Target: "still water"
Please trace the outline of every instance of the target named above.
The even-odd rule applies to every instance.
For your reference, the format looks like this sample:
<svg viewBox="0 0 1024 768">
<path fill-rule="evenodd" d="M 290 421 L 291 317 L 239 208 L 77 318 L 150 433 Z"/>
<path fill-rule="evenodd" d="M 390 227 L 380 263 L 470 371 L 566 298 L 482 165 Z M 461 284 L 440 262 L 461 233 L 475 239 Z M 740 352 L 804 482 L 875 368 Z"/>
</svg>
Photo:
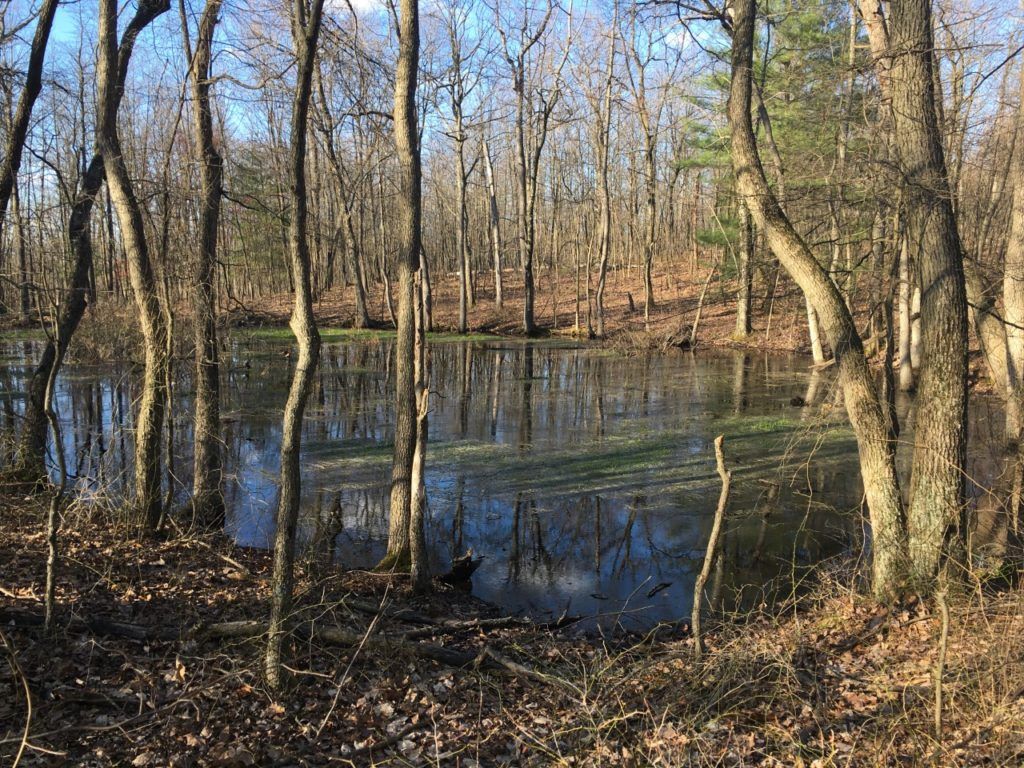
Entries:
<svg viewBox="0 0 1024 768">
<path fill-rule="evenodd" d="M 724 552 L 708 590 L 723 607 L 759 602 L 798 578 L 807 566 L 860 545 L 863 535 L 855 445 L 829 374 L 809 372 L 807 358 L 737 353 L 676 354 L 626 358 L 597 348 L 547 343 L 488 341 L 434 343 L 430 442 L 427 455 L 428 545 L 436 572 L 469 549 L 486 558 L 474 577 L 474 593 L 508 610 L 543 619 L 569 613 L 638 628 L 688 615 L 720 487 L 711 441 L 723 433 L 734 485 Z M 384 554 L 393 416 L 390 394 L 390 340 L 326 343 L 304 426 L 301 539 L 307 549 L 350 569 L 370 567 Z M 273 529 L 283 405 L 292 371 L 287 342 L 251 338 L 232 341 L 224 354 L 223 415 L 228 501 L 227 532 L 243 547 L 268 547 Z M 130 367 L 67 365 L 56 399 L 70 468 L 81 493 L 117 493 L 131 473 L 131 405 L 140 373 Z M 25 378 L 38 347 L 11 343 L 0 346 L 0 406 L 7 429 L 23 408 Z M 174 405 L 176 495 L 184 501 L 189 483 L 191 382 L 183 362 Z"/>
</svg>

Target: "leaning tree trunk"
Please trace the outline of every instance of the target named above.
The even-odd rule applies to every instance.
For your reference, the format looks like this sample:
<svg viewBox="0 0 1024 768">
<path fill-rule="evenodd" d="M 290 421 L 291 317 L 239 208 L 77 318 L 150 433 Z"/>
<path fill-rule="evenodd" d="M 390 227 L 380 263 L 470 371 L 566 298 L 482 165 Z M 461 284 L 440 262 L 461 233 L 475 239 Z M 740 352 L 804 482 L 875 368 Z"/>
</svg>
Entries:
<svg viewBox="0 0 1024 768">
<path fill-rule="evenodd" d="M 419 54 L 418 0 L 400 0 L 400 45 L 396 71 L 394 106 L 395 143 L 399 164 L 399 194 L 397 200 L 397 225 L 399 284 L 395 377 L 396 418 L 390 501 L 388 549 L 378 568 L 382 570 L 404 570 L 410 566 L 410 537 L 419 533 L 410 531 L 410 514 L 412 497 L 411 478 L 415 452 L 417 408 L 415 382 L 415 275 L 420 263 L 421 190 L 421 172 L 415 100 Z"/>
<path fill-rule="evenodd" d="M 296 532 L 301 493 L 300 457 L 302 422 L 320 354 L 320 337 L 314 316 L 307 228 L 308 215 L 305 167 L 309 109 L 314 63 L 321 22 L 324 0 L 314 0 L 307 9 L 307 0 L 293 0 L 292 29 L 297 65 L 296 85 L 293 100 L 290 133 L 291 214 L 288 234 L 291 265 L 296 284 L 295 297 L 290 326 L 297 340 L 298 357 L 283 415 L 280 481 L 274 545 L 274 561 L 271 582 L 271 610 L 264 666 L 267 683 L 273 689 L 280 689 L 282 682 L 281 658 L 283 642 L 291 609 Z"/>
<path fill-rule="evenodd" d="M 90 221 L 94 203 L 105 178 L 103 158 L 98 140 L 94 152 L 87 167 L 68 219 L 68 239 L 74 259 L 71 281 L 58 307 L 56 338 L 46 342 L 39 363 L 31 374 L 14 470 L 19 477 L 35 482 L 45 478 L 45 458 L 47 435 L 45 392 L 51 373 L 56 377 L 64 357 L 56 355 L 56 349 L 68 350 L 73 336 L 85 312 L 90 296 L 90 275 L 94 264 L 90 230 Z M 123 95 L 128 66 L 138 35 L 154 20 L 169 9 L 171 0 L 152 0 L 139 4 L 136 13 L 123 32 L 117 56 L 117 85 L 112 96 L 119 102 Z"/>
<path fill-rule="evenodd" d="M 3 158 L 0 162 L 0 243 L 2 243 L 4 219 L 16 183 L 34 105 L 42 89 L 42 73 L 48 40 L 51 31 L 59 0 L 44 0 L 39 12 L 29 56 L 25 83 L 7 137 Z"/>
<path fill-rule="evenodd" d="M 895 144 L 904 186 L 904 202 L 907 213 L 907 235 L 919 276 L 922 359 L 917 395 L 919 412 L 926 408 L 930 418 L 917 420 L 908 524 L 911 565 L 916 579 L 929 583 L 937 574 L 946 536 L 958 526 L 964 500 L 967 409 L 967 307 L 961 245 L 952 204 L 936 110 L 933 73 L 934 63 L 930 0 L 896 0 L 891 3 L 891 93 Z"/>
<path fill-rule="evenodd" d="M 895 593 L 900 585 L 906 546 L 903 509 L 895 463 L 895 447 L 889 438 L 887 420 L 853 319 L 836 285 L 815 258 L 781 209 L 767 181 L 756 145 L 751 118 L 752 62 L 755 19 L 755 0 L 737 0 L 734 5 L 732 72 L 728 112 L 733 166 L 739 192 L 772 251 L 797 283 L 820 318 L 834 355 L 849 417 L 857 438 L 861 471 L 871 522 L 873 539 L 872 586 L 876 595 L 883 598 Z"/>
<path fill-rule="evenodd" d="M 162 509 L 161 480 L 161 441 L 167 394 L 167 326 L 146 239 L 142 211 L 134 192 L 122 151 L 117 126 L 120 84 L 116 38 L 117 8 L 115 0 L 101 0 L 99 23 L 99 57 L 97 69 L 97 136 L 112 204 L 118 219 L 133 293 L 139 313 L 144 345 L 145 369 L 142 394 L 135 425 L 134 512 L 143 531 L 155 531 Z"/>
<path fill-rule="evenodd" d="M 193 326 L 195 350 L 196 385 L 194 422 L 193 510 L 198 520 L 218 522 L 223 517 L 222 466 L 220 443 L 219 363 L 216 324 L 215 275 L 222 182 L 223 161 L 215 145 L 210 100 L 210 69 L 212 42 L 223 0 L 208 0 L 200 21 L 195 55 L 190 50 L 186 16 L 182 16 L 187 55 L 192 63 L 191 81 L 194 103 L 194 132 L 202 159 L 200 165 L 200 247 L 196 263 Z"/>
</svg>

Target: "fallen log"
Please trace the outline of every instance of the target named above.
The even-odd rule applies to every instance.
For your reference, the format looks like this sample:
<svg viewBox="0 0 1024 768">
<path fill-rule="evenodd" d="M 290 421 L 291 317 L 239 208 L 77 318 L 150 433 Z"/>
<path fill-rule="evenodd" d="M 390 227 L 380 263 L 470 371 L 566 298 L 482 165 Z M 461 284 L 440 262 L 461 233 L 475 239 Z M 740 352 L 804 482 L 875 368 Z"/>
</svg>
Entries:
<svg viewBox="0 0 1024 768">
<path fill-rule="evenodd" d="M 64 625 L 69 629 L 85 629 L 95 634 L 117 637 L 138 641 L 161 640 L 170 641 L 180 639 L 180 632 L 166 627 L 153 627 L 123 622 L 101 616 L 85 617 L 74 615 L 69 618 Z M 11 609 L 0 609 L 0 623 L 7 624 L 22 628 L 29 627 L 41 627 L 44 623 L 44 616 L 33 612 Z"/>
<path fill-rule="evenodd" d="M 467 666 L 475 661 L 477 655 L 467 652 L 463 652 L 428 643 L 417 643 L 377 636 L 366 637 L 364 643 L 364 634 L 351 631 L 337 627 L 317 627 L 311 630 L 308 625 L 302 624 L 293 630 L 296 635 L 305 639 L 317 639 L 330 645 L 355 646 L 362 643 L 367 647 L 404 652 L 455 667 Z M 251 639 L 265 634 L 268 628 L 266 622 L 253 620 L 217 623 L 203 627 L 202 633 L 210 637 L 234 639 Z"/>
<path fill-rule="evenodd" d="M 408 640 L 440 634 L 451 633 L 469 630 L 485 630 L 510 626 L 532 626 L 531 620 L 516 617 L 498 617 L 500 618 L 457 620 L 444 620 L 416 629 L 410 630 L 401 634 L 400 639 Z"/>
<path fill-rule="evenodd" d="M 456 668 L 472 667 L 476 669 L 484 668 L 509 672 L 519 677 L 540 683 L 565 687 L 565 683 L 557 677 L 539 672 L 506 657 L 487 645 L 478 653 L 460 651 L 431 643 L 415 642 L 400 638 L 389 638 L 382 636 L 370 636 L 337 627 L 318 627 L 311 629 L 306 625 L 300 625 L 293 631 L 299 637 L 316 639 L 327 644 L 345 646 L 364 646 L 393 654 L 397 652 L 423 658 Z M 206 626 L 202 631 L 206 636 L 235 639 L 249 639 L 258 637 L 266 633 L 268 629 L 266 622 L 252 620 L 225 622 Z"/>
</svg>

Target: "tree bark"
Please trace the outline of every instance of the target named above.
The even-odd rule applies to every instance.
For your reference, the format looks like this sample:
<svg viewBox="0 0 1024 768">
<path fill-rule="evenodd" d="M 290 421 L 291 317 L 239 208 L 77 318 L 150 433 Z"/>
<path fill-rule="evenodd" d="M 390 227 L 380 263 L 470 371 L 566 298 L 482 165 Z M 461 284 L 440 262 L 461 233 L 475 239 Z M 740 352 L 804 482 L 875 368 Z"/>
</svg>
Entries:
<svg viewBox="0 0 1024 768">
<path fill-rule="evenodd" d="M 613 22 L 609 37 L 606 77 L 600 103 L 595 107 L 596 127 L 595 145 L 597 152 L 597 166 L 599 177 L 600 222 L 599 271 L 595 295 L 596 329 L 597 336 L 603 338 L 605 334 L 604 294 L 606 286 L 607 272 L 611 256 L 612 243 L 611 222 L 611 196 L 609 184 L 609 157 L 611 133 L 612 86 L 614 78 L 614 68 L 617 27 L 617 19 Z"/>
<path fill-rule="evenodd" d="M 290 324 L 298 345 L 298 357 L 283 415 L 280 483 L 274 543 L 274 557 L 271 584 L 271 609 L 264 668 L 269 688 L 277 690 L 283 684 L 281 663 L 282 647 L 291 610 L 296 531 L 301 494 L 300 450 L 303 418 L 320 354 L 320 337 L 313 314 L 313 305 L 309 249 L 307 239 L 307 199 L 305 166 L 309 108 L 317 43 L 319 37 L 324 0 L 292 0 L 292 34 L 297 64 L 296 82 L 292 108 L 289 156 L 291 184 L 291 216 L 289 222 L 289 247 L 292 270 L 296 284 L 294 304 Z"/>
<path fill-rule="evenodd" d="M 745 203 L 740 202 L 738 206 L 739 212 L 739 234 L 740 238 L 737 270 L 738 286 L 734 337 L 738 340 L 746 339 L 752 331 L 751 314 L 752 283 L 753 273 L 751 268 L 754 244 L 753 229 L 750 214 Z"/>
<path fill-rule="evenodd" d="M 1015 405 L 1008 409 L 1007 429 L 1010 440 L 1019 440 L 1022 426 L 1018 400 L 1021 383 L 1024 378 L 1024 73 L 1020 78 L 1020 94 L 1022 100 L 1018 108 L 1016 119 L 1016 137 L 1011 161 L 1009 182 L 1013 185 L 1011 216 L 1004 266 L 1003 292 L 1008 352 L 1009 370 L 1007 385 L 1011 389 L 1008 398 Z"/>
<path fill-rule="evenodd" d="M 417 410 L 415 371 L 415 274 L 419 267 L 421 246 L 421 168 L 418 141 L 416 104 L 417 72 L 419 57 L 419 0 L 399 0 L 399 52 L 396 70 L 394 105 L 395 146 L 399 164 L 398 220 L 397 224 L 399 285 L 398 296 L 395 383 L 396 418 L 391 483 L 388 544 L 387 553 L 378 566 L 379 570 L 404 570 L 410 567 L 411 549 L 411 532 L 412 467 L 416 450 Z"/>
<path fill-rule="evenodd" d="M 27 480 L 37 482 L 46 478 L 45 455 L 48 429 L 45 408 L 46 385 L 54 368 L 59 372 L 64 356 L 56 354 L 56 349 L 67 350 L 83 316 L 90 298 L 90 274 L 94 263 L 89 223 L 94 203 L 105 178 L 104 163 L 97 138 L 93 156 L 87 166 L 68 219 L 68 237 L 74 259 L 71 281 L 58 306 L 56 338 L 46 342 L 39 362 L 31 376 L 14 468 L 15 474 Z M 120 103 L 130 60 L 138 35 L 154 20 L 169 9 L 171 0 L 150 0 L 139 4 L 136 13 L 123 32 L 117 56 L 117 85 L 112 96 Z"/>
<path fill-rule="evenodd" d="M 223 0 L 207 0 L 200 22 L 195 53 L 190 52 L 189 35 L 183 0 L 181 10 L 186 52 L 191 62 L 191 82 L 195 139 L 201 155 L 200 172 L 200 247 L 196 263 L 193 326 L 195 353 L 196 385 L 194 427 L 193 509 L 197 519 L 207 522 L 218 522 L 223 518 L 222 460 L 220 446 L 220 397 L 219 366 L 216 319 L 215 271 L 217 260 L 218 229 L 222 191 L 223 161 L 215 145 L 210 98 L 210 70 L 212 43 Z"/>
<path fill-rule="evenodd" d="M 97 68 L 97 137 L 112 205 L 118 218 L 133 294 L 139 313 L 144 345 L 145 369 L 142 394 L 135 425 L 134 510 L 139 525 L 145 532 L 154 530 L 161 516 L 162 505 L 161 482 L 161 442 L 167 395 L 167 326 L 146 238 L 141 206 L 137 200 L 122 151 L 117 124 L 117 114 L 120 101 L 121 81 L 118 75 L 117 8 L 115 0 L 101 0 L 99 23 L 99 58 Z"/>
<path fill-rule="evenodd" d="M 414 592 L 421 594 L 429 591 L 431 582 L 425 542 L 425 523 L 426 503 L 425 467 L 428 430 L 430 371 L 430 354 L 426 335 L 422 269 L 417 274 L 416 284 L 415 327 L 415 359 L 416 439 L 411 475 L 411 505 L 409 517 L 410 525 L 409 537 L 410 545 L 410 577 Z"/>
<path fill-rule="evenodd" d="M 873 541 L 872 588 L 879 598 L 889 597 L 899 590 L 905 554 L 904 514 L 895 465 L 895 449 L 889 438 L 887 421 L 852 317 L 837 287 L 809 250 L 781 209 L 767 181 L 756 146 L 751 117 L 752 65 L 755 18 L 753 0 L 738 0 L 734 4 L 732 72 L 728 113 L 731 132 L 732 162 L 739 192 L 772 251 L 797 283 L 820 317 L 834 354 L 849 417 L 857 438 L 861 470 L 871 522 Z"/>
<path fill-rule="evenodd" d="M 912 299 L 913 289 L 911 279 L 910 251 L 905 233 L 900 236 L 899 264 L 899 384 L 901 391 L 909 392 L 915 389 L 915 378 L 912 357 Z"/>
<path fill-rule="evenodd" d="M 933 71 L 935 62 L 932 32 L 930 0 L 895 0 L 890 4 L 891 92 L 895 144 L 903 178 L 908 243 L 919 274 L 921 331 L 923 351 L 918 389 L 918 409 L 926 409 L 930 417 L 919 419 L 915 435 L 914 459 L 908 523 L 910 555 L 914 579 L 931 584 L 937 573 L 945 539 L 958 525 L 964 502 L 967 405 L 967 308 L 961 244 L 954 213 L 936 111 Z"/>
<path fill-rule="evenodd" d="M 489 148 L 486 137 L 482 137 L 482 151 L 488 199 L 489 240 L 494 270 L 495 298 L 494 297 L 495 306 L 500 309 L 503 305 L 503 290 L 500 227 L 500 220 L 493 169 Z"/>
</svg>

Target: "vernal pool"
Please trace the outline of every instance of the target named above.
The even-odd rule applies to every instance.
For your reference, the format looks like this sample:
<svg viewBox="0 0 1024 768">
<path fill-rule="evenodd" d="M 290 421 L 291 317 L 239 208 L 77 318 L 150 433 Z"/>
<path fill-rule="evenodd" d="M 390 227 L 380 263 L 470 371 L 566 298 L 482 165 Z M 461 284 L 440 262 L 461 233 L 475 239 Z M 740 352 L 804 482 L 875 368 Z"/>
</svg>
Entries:
<svg viewBox="0 0 1024 768">
<path fill-rule="evenodd" d="M 470 549 L 486 558 L 474 578 L 475 595 L 534 618 L 583 614 L 638 627 L 687 615 L 720 487 L 712 441 L 723 433 L 734 486 L 723 552 L 709 588 L 712 600 L 730 607 L 758 602 L 793 583 L 808 565 L 859 546 L 865 537 L 855 443 L 829 373 L 810 371 L 806 357 L 710 352 L 624 357 L 596 348 L 561 344 L 489 340 L 434 342 L 430 441 L 427 454 L 428 542 L 434 569 L 444 571 L 452 558 Z M 350 568 L 372 566 L 384 552 L 393 419 L 390 386 L 392 342 L 383 337 L 325 344 L 304 427 L 301 540 Z M 227 531 L 241 546 L 266 547 L 272 538 L 283 407 L 292 367 L 288 342 L 254 336 L 231 341 L 224 353 L 223 420 L 227 474 Z M 136 368 L 67 365 L 56 397 L 69 463 L 81 491 L 118 493 L 131 468 L 131 404 L 139 376 Z M 182 501 L 189 486 L 192 388 L 187 364 L 181 363 L 173 408 L 177 494 Z M 25 381 L 37 344 L 8 343 L 0 363 L 0 398 L 9 427 L 23 408 Z"/>
</svg>

